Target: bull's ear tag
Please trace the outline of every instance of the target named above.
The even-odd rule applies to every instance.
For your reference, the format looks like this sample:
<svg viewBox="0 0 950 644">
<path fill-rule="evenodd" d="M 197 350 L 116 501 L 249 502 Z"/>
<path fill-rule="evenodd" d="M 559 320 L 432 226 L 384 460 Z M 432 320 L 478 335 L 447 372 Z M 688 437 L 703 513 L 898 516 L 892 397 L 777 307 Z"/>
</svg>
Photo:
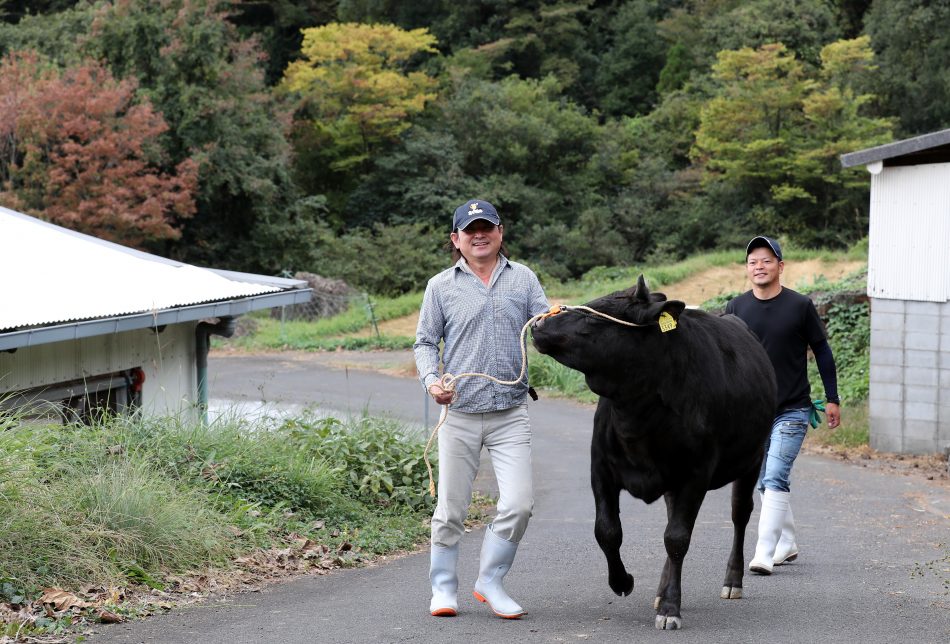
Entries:
<svg viewBox="0 0 950 644">
<path fill-rule="evenodd" d="M 659 315 L 658 322 L 660 331 L 663 333 L 676 329 L 677 323 L 675 319 L 668 312 L 664 312 Z"/>
</svg>

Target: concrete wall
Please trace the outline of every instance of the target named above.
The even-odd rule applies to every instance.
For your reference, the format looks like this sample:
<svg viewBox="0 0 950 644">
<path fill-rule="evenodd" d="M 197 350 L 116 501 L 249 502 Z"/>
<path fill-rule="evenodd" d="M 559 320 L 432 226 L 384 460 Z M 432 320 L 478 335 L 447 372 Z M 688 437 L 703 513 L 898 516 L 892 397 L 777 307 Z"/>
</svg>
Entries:
<svg viewBox="0 0 950 644">
<path fill-rule="evenodd" d="M 904 453 L 926 453 L 941 452 L 950 447 L 950 302 L 941 303 L 877 298 L 871 297 L 870 408 L 870 446 L 879 450 Z"/>
<path fill-rule="evenodd" d="M 46 344 L 19 349 L 13 353 L 0 352 L 0 396 L 7 392 L 23 390 L 37 390 L 50 385 L 140 367 L 146 376 L 142 391 L 142 408 L 153 415 L 180 414 L 195 415 L 194 402 L 197 390 L 195 364 L 195 322 L 167 326 L 162 332 L 156 333 L 147 329 Z"/>
</svg>

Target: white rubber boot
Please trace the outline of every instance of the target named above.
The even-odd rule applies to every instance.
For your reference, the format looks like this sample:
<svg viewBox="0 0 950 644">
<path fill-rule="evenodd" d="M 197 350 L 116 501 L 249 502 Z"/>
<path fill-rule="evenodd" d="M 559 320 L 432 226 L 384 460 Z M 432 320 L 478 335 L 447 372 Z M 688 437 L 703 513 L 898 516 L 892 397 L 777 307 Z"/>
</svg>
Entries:
<svg viewBox="0 0 950 644">
<path fill-rule="evenodd" d="M 785 519 L 783 523 L 781 536 L 777 544 L 773 560 L 773 565 L 782 565 L 797 559 L 799 552 L 795 538 L 795 522 L 790 504 L 786 510 Z"/>
<path fill-rule="evenodd" d="M 758 538 L 755 553 L 749 566 L 749 570 L 758 574 L 771 575 L 773 568 L 773 559 L 778 541 L 781 535 L 782 528 L 789 505 L 789 493 L 766 489 L 762 496 L 762 507 L 758 527 Z"/>
<path fill-rule="evenodd" d="M 508 595 L 503 586 L 502 581 L 512 565 L 519 544 L 501 538 L 494 534 L 490 525 L 486 530 L 481 552 L 479 575 L 475 585 L 473 594 L 478 601 L 487 603 L 495 614 L 506 619 L 518 619 L 527 612 Z"/>
<path fill-rule="evenodd" d="M 458 579 L 456 570 L 459 548 L 457 543 L 450 547 L 444 547 L 432 543 L 430 555 L 430 578 L 432 589 L 432 598 L 430 604 L 430 613 L 434 616 L 456 616 L 458 607 L 457 598 Z"/>
</svg>

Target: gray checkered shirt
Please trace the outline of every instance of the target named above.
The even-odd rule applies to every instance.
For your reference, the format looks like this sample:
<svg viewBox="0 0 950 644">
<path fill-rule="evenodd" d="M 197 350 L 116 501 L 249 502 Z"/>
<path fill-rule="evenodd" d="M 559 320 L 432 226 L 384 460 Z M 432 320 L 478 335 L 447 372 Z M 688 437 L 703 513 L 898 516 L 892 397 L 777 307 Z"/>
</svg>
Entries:
<svg viewBox="0 0 950 644">
<path fill-rule="evenodd" d="M 505 381 L 516 380 L 521 368 L 520 332 L 529 318 L 550 308 L 537 276 L 527 267 L 499 255 L 499 260 L 487 287 L 471 270 L 463 257 L 452 267 L 429 279 L 420 313 L 414 346 L 415 359 L 420 379 L 426 390 L 440 378 L 439 343 L 444 340 L 443 362 L 445 372 L 457 375 L 470 372 L 484 373 Z M 524 402 L 528 387 L 526 373 L 519 385 L 503 386 L 484 378 L 469 377 L 456 382 L 457 396 L 452 405 L 452 410 L 473 413 L 487 412 L 508 409 Z"/>
</svg>

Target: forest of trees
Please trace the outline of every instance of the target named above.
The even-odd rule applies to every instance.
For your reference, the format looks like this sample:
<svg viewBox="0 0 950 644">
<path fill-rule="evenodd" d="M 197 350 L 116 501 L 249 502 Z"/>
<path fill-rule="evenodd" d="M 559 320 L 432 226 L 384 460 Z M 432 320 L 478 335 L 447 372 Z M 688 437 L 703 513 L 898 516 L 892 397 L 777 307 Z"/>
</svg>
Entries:
<svg viewBox="0 0 950 644">
<path fill-rule="evenodd" d="M 305 270 L 342 279 L 371 292 L 389 295 L 421 288 L 427 277 L 449 263 L 444 249 L 453 207 L 474 196 L 495 202 L 506 225 L 506 242 L 515 258 L 558 280 L 577 277 L 594 267 L 678 259 L 698 251 L 742 245 L 752 234 L 769 233 L 809 247 L 846 245 L 867 235 L 868 179 L 863 169 L 841 169 L 839 154 L 950 126 L 950 0 L 333 0 L 39 0 L 0 0 L 0 204 L 88 233 L 196 264 L 273 274 Z"/>
</svg>

